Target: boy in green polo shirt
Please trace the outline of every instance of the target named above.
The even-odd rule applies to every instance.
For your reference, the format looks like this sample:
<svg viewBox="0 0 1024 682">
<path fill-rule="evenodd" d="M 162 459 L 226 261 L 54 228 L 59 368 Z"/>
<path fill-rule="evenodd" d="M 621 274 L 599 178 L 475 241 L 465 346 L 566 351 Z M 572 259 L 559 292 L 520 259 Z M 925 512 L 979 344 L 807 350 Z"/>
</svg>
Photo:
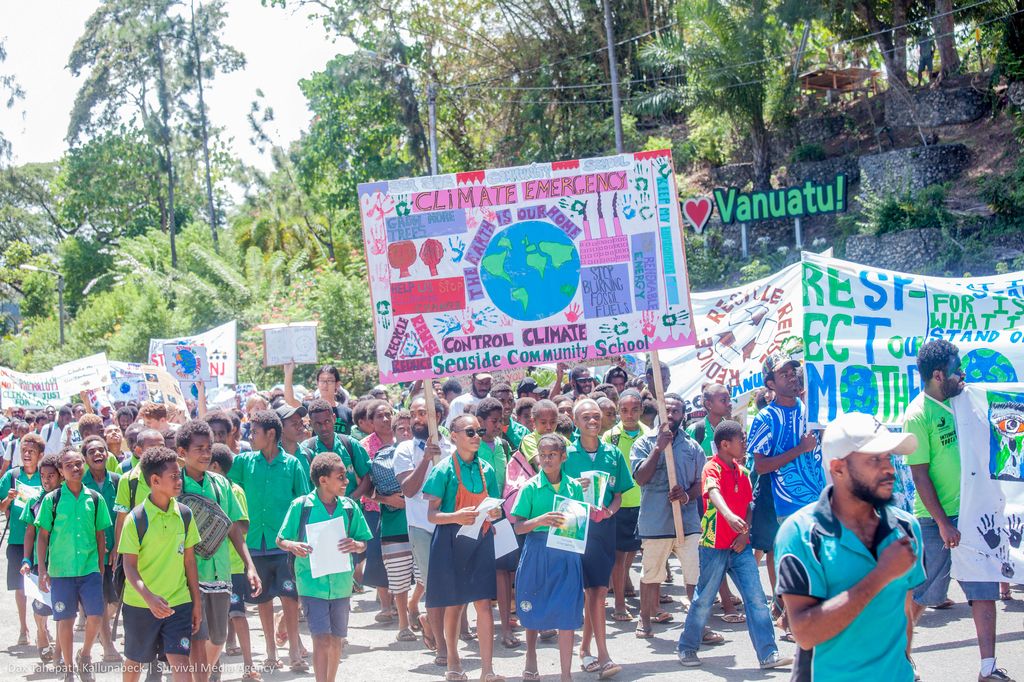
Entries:
<svg viewBox="0 0 1024 682">
<path fill-rule="evenodd" d="M 347 485 L 346 474 L 347 468 L 339 456 L 333 453 L 321 453 L 316 456 L 311 465 L 311 479 L 316 485 L 316 491 L 298 498 L 292 502 L 276 539 L 277 546 L 295 556 L 294 570 L 307 621 L 313 640 L 314 671 L 317 682 L 335 680 L 342 651 L 342 641 L 347 635 L 353 577 L 352 564 L 347 570 L 312 578 L 310 557 L 314 547 L 307 543 L 306 528 L 309 524 L 322 522 L 341 517 L 345 526 L 345 537 L 337 545 L 338 551 L 348 554 L 363 552 L 372 534 L 357 503 L 343 495 Z"/>
<path fill-rule="evenodd" d="M 88 469 L 83 478 L 84 485 L 100 494 L 109 508 L 113 507 L 120 475 L 106 469 L 107 449 L 105 440 L 98 436 L 90 436 L 82 442 L 81 450 L 86 462 Z M 103 593 L 106 606 L 101 622 L 99 637 L 104 653 L 104 662 L 121 662 L 121 657 L 114 646 L 111 636 L 111 620 L 118 601 L 113 588 L 113 570 L 109 560 L 105 562 L 103 573 Z M 105 530 L 106 550 L 108 557 L 112 555 L 115 528 L 113 524 Z"/>
<path fill-rule="evenodd" d="M 260 593 L 260 583 L 247 548 L 239 522 L 243 515 L 227 479 L 209 470 L 211 459 L 212 432 L 204 421 L 193 420 L 181 427 L 176 434 L 177 455 L 184 460 L 183 492 L 212 500 L 219 506 L 231 523 L 226 542 L 222 542 L 210 558 L 197 557 L 197 566 L 202 604 L 202 624 L 192 639 L 197 643 L 191 649 L 190 662 L 194 670 L 200 670 L 204 676 L 219 659 L 221 649 L 226 641 L 232 585 L 229 548 L 233 546 L 242 559 L 246 576 L 253 596 Z"/>
<path fill-rule="evenodd" d="M 27 605 L 23 587 L 23 579 L 20 570 L 24 556 L 24 546 L 25 525 L 21 520 L 21 515 L 27 502 L 35 497 L 41 490 L 41 483 L 37 465 L 45 448 L 45 441 L 39 434 L 29 433 L 21 438 L 21 466 L 12 468 L 5 472 L 0 480 L 0 494 L 4 495 L 0 500 L 0 511 L 8 517 L 8 543 L 6 552 L 7 564 L 7 589 L 14 592 L 20 627 L 18 645 L 28 645 Z"/>
<path fill-rule="evenodd" d="M 285 452 L 279 444 L 283 426 L 277 414 L 270 410 L 259 410 L 250 415 L 252 451 L 236 456 L 229 474 L 230 480 L 243 488 L 249 503 L 250 525 L 246 543 L 262 586 L 261 593 L 247 595 L 246 602 L 258 605 L 260 619 L 265 638 L 267 654 L 266 666 L 274 669 L 282 667 L 276 652 L 273 599 L 280 598 L 287 631 L 291 667 L 294 672 L 305 672 L 309 666 L 302 660 L 298 628 L 298 605 L 295 584 L 287 553 L 276 546 L 276 538 L 289 506 L 294 499 L 308 493 L 311 481 L 304 474 L 299 460 Z"/>
<path fill-rule="evenodd" d="M 110 513 L 101 495 L 83 486 L 85 462 L 81 452 L 66 448 L 61 454 L 61 467 L 64 483 L 44 498 L 36 522 L 38 528 L 39 586 L 42 591 L 50 591 L 61 651 L 67 656 L 72 649 L 75 617 L 80 603 L 86 615 L 86 627 L 82 646 L 76 661 L 80 676 L 86 680 L 92 680 L 91 650 L 99 629 L 104 608 L 102 577 L 106 551 L 105 529 L 111 525 Z M 65 679 L 73 678 L 70 662 L 65 658 Z"/>
<path fill-rule="evenodd" d="M 41 457 L 38 464 L 38 473 L 42 490 L 25 503 L 19 519 L 24 528 L 24 557 L 21 561 L 20 573 L 23 577 L 30 574 L 37 575 L 35 543 L 36 531 L 35 521 L 45 495 L 59 487 L 62 482 L 60 471 L 60 457 L 57 453 Z M 59 648 L 55 651 L 50 641 L 47 626 L 47 618 L 52 615 L 52 610 L 42 602 L 34 600 L 32 606 L 37 629 L 37 643 L 40 659 L 44 664 L 54 659 L 55 665 L 60 665 L 63 660 Z"/>
<path fill-rule="evenodd" d="M 124 559 L 126 579 L 122 611 L 124 620 L 126 661 L 123 677 L 124 682 L 138 682 L 144 664 L 154 661 L 159 650 L 166 656 L 175 682 L 187 682 L 191 679 L 189 661 L 192 635 L 199 629 L 202 619 L 198 572 L 193 548 L 201 539 L 190 509 L 177 503 L 183 484 L 177 453 L 165 446 L 145 450 L 139 465 L 150 492 L 141 504 L 134 508 L 123 528 L 118 548 Z"/>
</svg>

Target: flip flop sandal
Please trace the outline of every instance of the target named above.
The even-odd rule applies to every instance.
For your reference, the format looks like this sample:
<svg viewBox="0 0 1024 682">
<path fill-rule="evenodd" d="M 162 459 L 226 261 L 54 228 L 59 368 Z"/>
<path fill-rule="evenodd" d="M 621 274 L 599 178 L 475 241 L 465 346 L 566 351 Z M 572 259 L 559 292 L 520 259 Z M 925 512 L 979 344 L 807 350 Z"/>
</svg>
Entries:
<svg viewBox="0 0 1024 682">
<path fill-rule="evenodd" d="M 460 633 L 460 639 L 465 642 L 470 643 L 477 639 L 477 637 L 474 633 L 470 632 Z"/>
<path fill-rule="evenodd" d="M 947 599 L 939 604 L 931 608 L 937 610 L 944 610 L 952 608 L 956 604 L 952 599 Z"/>
<path fill-rule="evenodd" d="M 731 595 L 731 599 L 732 603 L 734 606 L 738 606 L 743 604 L 743 601 L 741 597 L 735 595 Z"/>
<path fill-rule="evenodd" d="M 288 642 L 288 638 L 287 633 L 275 633 L 275 642 L 278 647 L 285 647 Z"/>
<path fill-rule="evenodd" d="M 39 647 L 39 657 L 42 662 L 47 663 L 53 661 L 54 651 L 54 647 L 52 645 L 45 647 Z"/>
<path fill-rule="evenodd" d="M 712 646 L 721 645 L 725 643 L 725 637 L 719 633 L 715 632 L 708 627 L 705 627 L 702 638 L 702 644 Z"/>
<path fill-rule="evenodd" d="M 660 612 L 650 619 L 652 622 L 660 624 L 669 623 L 674 620 L 674 616 L 666 612 Z"/>
<path fill-rule="evenodd" d="M 233 646 L 225 648 L 225 655 L 230 656 L 239 656 L 242 654 L 242 650 L 240 646 Z"/>
<path fill-rule="evenodd" d="M 410 628 L 415 632 L 419 632 L 423 629 L 419 619 L 422 615 L 417 612 L 410 612 L 409 616 Z"/>
<path fill-rule="evenodd" d="M 673 603 L 674 599 L 670 596 L 665 594 L 660 594 L 659 599 L 659 604 L 664 604 Z"/>
<path fill-rule="evenodd" d="M 296 673 L 309 671 L 309 664 L 304 660 L 300 659 L 298 660 L 294 660 L 290 662 L 289 667 L 290 671 Z"/>
<path fill-rule="evenodd" d="M 467 675 L 461 671 L 447 671 L 445 674 L 445 678 L 446 682 L 466 682 L 468 679 Z"/>
<path fill-rule="evenodd" d="M 609 661 L 600 667 L 599 679 L 608 679 L 613 677 L 622 671 L 622 667 L 611 661 Z"/>
<path fill-rule="evenodd" d="M 255 670 L 250 670 L 243 673 L 241 680 L 245 681 L 247 680 L 253 682 L 263 682 L 263 678 L 259 672 Z"/>
<path fill-rule="evenodd" d="M 107 663 L 119 663 L 123 661 L 122 655 L 115 651 L 108 654 L 104 654 L 102 658 L 102 662 Z"/>
<path fill-rule="evenodd" d="M 481 678 L 481 682 L 506 682 L 506 678 L 504 676 L 494 673 L 490 673 L 485 676 Z"/>
<path fill-rule="evenodd" d="M 554 628 L 549 630 L 541 630 L 539 634 L 540 640 L 545 641 L 549 641 L 556 638 L 558 633 Z"/>
<path fill-rule="evenodd" d="M 630 622 L 634 619 L 632 615 L 627 611 L 615 611 L 612 615 L 612 620 L 619 622 Z"/>
<path fill-rule="evenodd" d="M 581 656 L 581 670 L 588 673 L 598 672 L 601 667 L 597 658 L 591 655 Z"/>
<path fill-rule="evenodd" d="M 655 637 L 652 629 L 643 627 L 642 624 L 638 624 L 634 633 L 636 638 L 641 639 L 649 639 Z"/>
<path fill-rule="evenodd" d="M 409 628 L 404 628 L 397 633 L 396 637 L 396 641 L 403 642 L 413 642 L 419 639 L 415 633 Z"/>
<path fill-rule="evenodd" d="M 21 632 L 17 641 L 17 646 L 26 646 L 29 644 L 28 633 L 26 632 Z"/>
<path fill-rule="evenodd" d="M 447 667 L 447 656 L 436 656 L 433 660 L 434 664 L 439 667 Z"/>
<path fill-rule="evenodd" d="M 388 612 L 379 612 L 374 619 L 377 623 L 390 623 L 394 621 L 394 617 Z"/>
<path fill-rule="evenodd" d="M 746 615 L 739 613 L 730 613 L 726 614 L 720 614 L 718 617 L 725 622 L 734 624 L 746 622 Z"/>
<path fill-rule="evenodd" d="M 786 632 L 779 636 L 779 640 L 791 643 L 796 643 L 795 638 L 791 632 Z"/>
<path fill-rule="evenodd" d="M 279 659 L 275 658 L 269 658 L 264 660 L 262 667 L 264 671 L 273 671 L 282 669 L 284 666 L 283 662 Z"/>
<path fill-rule="evenodd" d="M 510 635 L 510 636 L 502 638 L 502 643 L 505 648 L 510 649 L 514 649 L 522 645 L 522 641 L 518 639 L 515 635 Z"/>
<path fill-rule="evenodd" d="M 541 677 L 538 671 L 530 671 L 524 670 L 522 676 L 523 682 L 541 682 Z"/>
</svg>

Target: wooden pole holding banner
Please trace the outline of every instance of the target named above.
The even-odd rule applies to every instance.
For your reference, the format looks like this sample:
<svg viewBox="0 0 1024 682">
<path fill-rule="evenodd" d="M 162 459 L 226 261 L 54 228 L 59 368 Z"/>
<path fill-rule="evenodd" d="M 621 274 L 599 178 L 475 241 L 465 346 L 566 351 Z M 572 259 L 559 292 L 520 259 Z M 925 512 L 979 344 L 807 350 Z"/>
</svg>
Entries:
<svg viewBox="0 0 1024 682">
<path fill-rule="evenodd" d="M 428 443 L 435 444 L 439 444 L 439 438 L 433 380 L 428 378 L 424 382 L 424 390 L 425 406 L 427 414 L 429 434 L 428 439 Z M 441 457 L 438 456 L 433 459 L 436 466 L 439 462 Z"/>
<path fill-rule="evenodd" d="M 662 376 L 660 359 L 657 351 L 651 351 L 650 353 L 655 389 L 658 397 L 657 401 L 660 425 L 668 422 L 665 400 L 665 389 Z M 663 453 L 668 476 L 669 488 L 671 491 L 677 484 L 677 480 L 671 441 Z M 682 542 L 684 537 L 681 509 L 679 503 L 671 502 L 675 532 L 677 541 Z"/>
</svg>

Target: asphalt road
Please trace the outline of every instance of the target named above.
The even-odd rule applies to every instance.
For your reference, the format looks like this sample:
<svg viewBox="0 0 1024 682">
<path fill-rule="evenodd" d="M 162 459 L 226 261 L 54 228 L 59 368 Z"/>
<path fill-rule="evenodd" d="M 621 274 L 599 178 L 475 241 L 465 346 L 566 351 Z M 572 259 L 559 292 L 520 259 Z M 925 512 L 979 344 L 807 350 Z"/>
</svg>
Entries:
<svg viewBox="0 0 1024 682">
<path fill-rule="evenodd" d="M 656 627 L 656 639 L 638 641 L 633 634 L 634 624 L 610 621 L 612 601 L 609 597 L 609 647 L 613 659 L 624 666 L 617 680 L 684 679 L 697 681 L 716 680 L 789 680 L 790 669 L 768 672 L 760 671 L 744 625 L 727 625 L 714 616 L 711 625 L 726 636 L 727 644 L 702 651 L 702 668 L 684 669 L 677 664 L 675 646 L 685 616 L 678 598 L 683 594 L 682 586 L 667 585 L 664 590 L 677 600 L 664 608 L 675 614 L 675 623 Z M 372 592 L 354 596 L 348 646 L 337 677 L 343 680 L 443 680 L 443 671 L 432 664 L 432 655 L 418 643 L 396 643 L 397 626 L 375 624 L 376 603 Z M 958 602 L 951 610 L 926 612 L 915 632 L 914 655 L 924 682 L 951 682 L 976 679 L 979 658 L 970 610 L 958 588 L 954 586 L 950 596 Z M 35 646 L 15 646 L 19 629 L 12 595 L 5 597 L 0 608 L 0 680 L 56 680 L 53 669 L 39 664 Z M 1016 601 L 998 604 L 998 661 L 1011 675 L 1024 682 L 1024 591 L 1015 591 Z M 496 644 L 494 670 L 512 680 L 519 680 L 523 669 L 523 649 L 507 650 Z M 558 670 L 557 645 L 543 642 L 539 652 L 540 673 L 548 680 L 557 680 Z M 471 680 L 480 673 L 476 642 L 462 645 L 463 664 Z M 249 617 L 257 663 L 262 660 L 265 648 L 254 608 Z M 226 657 L 223 680 L 240 680 L 243 671 L 241 657 Z M 264 673 L 264 680 L 312 679 L 312 672 L 298 675 L 287 671 Z M 97 672 L 98 680 L 121 679 L 118 669 Z M 598 676 L 576 671 L 575 680 L 596 680 Z M 791 655 L 794 645 L 781 642 L 780 651 Z M 878 682 L 886 680 L 884 671 L 871 671 Z M 97 643 L 93 658 L 99 662 L 101 650 Z M 304 644 L 312 648 L 303 624 Z M 633 567 L 633 580 L 638 581 L 637 566 Z M 630 601 L 634 613 L 639 604 Z M 34 624 L 29 637 L 34 642 Z M 768 580 L 762 566 L 762 580 Z M 279 653 L 286 660 L 286 650 Z"/>
</svg>

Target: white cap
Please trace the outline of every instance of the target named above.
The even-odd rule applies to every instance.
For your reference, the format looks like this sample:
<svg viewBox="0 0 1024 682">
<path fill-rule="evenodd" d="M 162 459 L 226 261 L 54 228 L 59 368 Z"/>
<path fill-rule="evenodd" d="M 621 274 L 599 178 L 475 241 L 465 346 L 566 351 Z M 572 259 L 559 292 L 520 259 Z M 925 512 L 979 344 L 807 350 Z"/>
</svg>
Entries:
<svg viewBox="0 0 1024 682">
<path fill-rule="evenodd" d="M 892 433 L 872 415 L 861 413 L 845 413 L 828 424 L 822 440 L 823 463 L 827 472 L 832 460 L 843 459 L 853 452 L 872 454 L 880 454 L 889 453 L 897 455 L 906 455 L 916 451 L 918 443 L 916 436 L 910 433 Z"/>
</svg>

